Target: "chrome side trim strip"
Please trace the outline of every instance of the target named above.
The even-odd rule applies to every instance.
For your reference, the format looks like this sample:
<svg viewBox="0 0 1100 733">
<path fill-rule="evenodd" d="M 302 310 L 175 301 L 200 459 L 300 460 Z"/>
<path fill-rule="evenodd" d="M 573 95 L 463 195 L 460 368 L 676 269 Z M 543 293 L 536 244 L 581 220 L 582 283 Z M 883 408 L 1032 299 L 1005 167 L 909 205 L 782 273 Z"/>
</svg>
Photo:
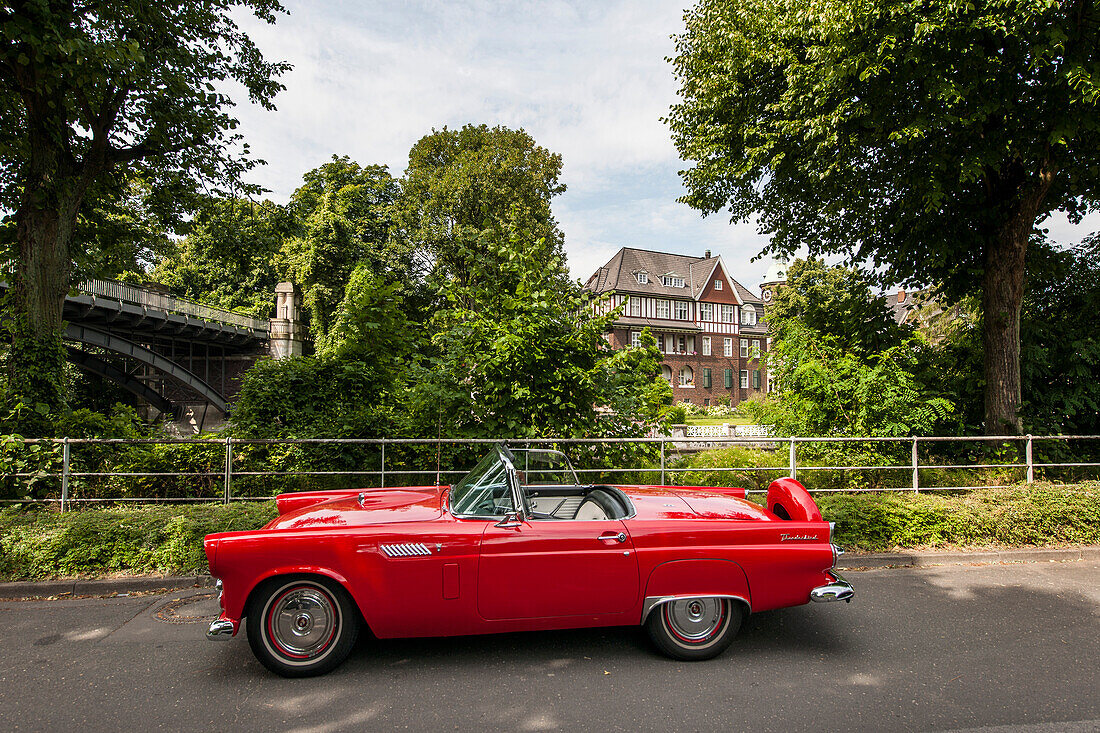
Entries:
<svg viewBox="0 0 1100 733">
<path fill-rule="evenodd" d="M 404 557 L 429 556 L 432 554 L 430 549 L 423 543 L 405 543 L 401 544 L 393 544 L 379 545 L 379 549 L 389 557 Z"/>
<path fill-rule="evenodd" d="M 641 623 L 645 623 L 651 611 L 658 606 L 673 600 L 679 600 L 717 598 L 729 599 L 741 601 L 749 609 L 749 613 L 752 613 L 751 605 L 748 599 L 737 595 L 708 595 L 684 594 L 682 595 L 654 596 L 646 597 L 643 603 L 642 612 Z"/>
</svg>

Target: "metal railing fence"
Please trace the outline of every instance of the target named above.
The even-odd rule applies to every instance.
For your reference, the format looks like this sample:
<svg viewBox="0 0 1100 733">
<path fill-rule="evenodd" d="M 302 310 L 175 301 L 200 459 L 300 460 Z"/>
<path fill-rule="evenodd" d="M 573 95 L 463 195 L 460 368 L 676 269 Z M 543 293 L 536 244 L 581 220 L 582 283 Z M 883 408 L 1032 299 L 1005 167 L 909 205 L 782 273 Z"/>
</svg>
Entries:
<svg viewBox="0 0 1100 733">
<path fill-rule="evenodd" d="M 99 297 L 104 297 L 122 302 L 195 317 L 199 319 L 261 331 L 269 331 L 269 321 L 205 305 L 163 292 L 112 280 L 100 279 L 87 279 L 77 287 L 82 292 Z"/>
<path fill-rule="evenodd" d="M 650 479 L 642 482 L 677 486 L 676 478 L 685 475 L 776 473 L 797 478 L 801 472 L 904 472 L 909 480 L 898 486 L 816 486 L 804 479 L 810 492 L 869 492 L 1008 488 L 1012 483 L 948 485 L 921 482 L 921 472 L 1001 470 L 1023 469 L 1019 481 L 1032 485 L 1038 474 L 1055 469 L 1090 469 L 1084 479 L 1100 478 L 1100 455 L 1086 450 L 1087 460 L 1043 460 L 1036 456 L 1036 443 L 1081 441 L 1100 447 L 1100 436 L 1090 435 L 919 437 L 875 438 L 849 437 L 736 437 L 699 440 L 662 437 L 635 438 L 451 439 L 446 438 L 248 439 L 228 437 L 220 439 L 119 439 L 71 438 L 18 439 L 4 435 L 0 447 L 37 446 L 58 463 L 57 470 L 0 471 L 0 479 L 59 480 L 57 496 L 0 499 L 0 503 L 59 503 L 62 511 L 81 503 L 146 502 L 198 502 L 271 499 L 273 493 L 250 494 L 234 493 L 234 482 L 249 478 L 342 477 L 377 479 L 377 487 L 394 486 L 394 477 L 431 477 L 436 483 L 465 474 L 488 445 L 504 442 L 514 447 L 557 447 L 571 456 L 581 477 L 625 475 Z M 82 446 L 104 446 L 116 453 L 124 447 L 158 446 L 201 446 L 215 453 L 206 470 L 178 471 L 74 471 L 73 449 Z M 281 470 L 234 469 L 234 462 L 259 447 L 376 447 L 378 468 L 327 470 L 304 468 Z M 205 496 L 126 496 L 92 497 L 74 495 L 73 480 L 95 478 L 165 479 L 184 478 L 205 479 L 217 493 Z M 905 462 L 862 465 L 809 465 L 799 463 L 799 446 L 857 443 L 893 446 L 895 456 L 906 454 Z M 715 466 L 682 465 L 680 454 L 693 444 L 745 446 L 774 457 L 769 465 Z M 921 460 L 920 446 L 975 444 L 988 449 L 988 445 L 1015 446 L 1005 452 L 1006 460 L 944 463 Z M 407 456 L 395 464 L 392 455 L 394 448 L 434 448 L 435 468 L 429 469 L 407 467 Z M 590 465 L 610 458 L 598 450 L 617 446 L 634 451 L 633 460 L 644 465 L 613 467 Z M 443 464 L 445 445 L 473 456 L 463 468 Z M 10 451 L 0 453 L 0 467 L 11 462 Z M 412 460 L 431 460 L 433 450 Z M 763 488 L 748 488 L 749 493 L 763 493 Z M 762 442 L 773 446 L 770 450 L 760 448 Z M 387 467 L 387 446 L 392 454 Z M 951 458 L 950 452 L 934 457 Z"/>
</svg>

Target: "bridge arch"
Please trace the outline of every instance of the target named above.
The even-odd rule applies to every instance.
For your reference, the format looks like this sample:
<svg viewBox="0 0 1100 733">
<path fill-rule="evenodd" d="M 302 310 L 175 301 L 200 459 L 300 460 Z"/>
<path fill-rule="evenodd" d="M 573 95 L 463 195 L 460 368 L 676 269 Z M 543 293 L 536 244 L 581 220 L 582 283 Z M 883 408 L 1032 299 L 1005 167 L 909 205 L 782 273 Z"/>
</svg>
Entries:
<svg viewBox="0 0 1100 733">
<path fill-rule="evenodd" d="M 229 411 L 226 398 L 208 383 L 186 368 L 166 357 L 146 347 L 117 335 L 81 324 L 67 323 L 64 334 L 66 339 L 118 353 L 145 364 L 193 390 L 200 395 L 211 405 L 227 415 Z M 86 358 L 84 363 L 76 361 L 78 365 L 118 383 L 123 387 L 136 394 L 134 390 L 139 383 L 132 377 L 98 359 L 94 359 L 107 367 L 106 374 L 98 364 Z M 161 404 L 150 400 L 151 404 L 165 412 L 161 405 L 171 404 L 145 384 L 139 386 L 157 395 Z M 139 394 L 144 400 L 149 398 Z"/>
</svg>

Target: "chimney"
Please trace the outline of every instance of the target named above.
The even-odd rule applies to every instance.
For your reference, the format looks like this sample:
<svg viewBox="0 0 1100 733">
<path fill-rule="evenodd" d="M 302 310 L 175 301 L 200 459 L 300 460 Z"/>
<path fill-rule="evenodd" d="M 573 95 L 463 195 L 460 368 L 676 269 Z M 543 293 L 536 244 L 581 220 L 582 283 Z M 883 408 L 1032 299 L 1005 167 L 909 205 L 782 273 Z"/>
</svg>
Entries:
<svg viewBox="0 0 1100 733">
<path fill-rule="evenodd" d="M 709 249 L 705 250 L 704 258 L 708 260 L 711 256 L 711 251 L 712 250 Z"/>
<path fill-rule="evenodd" d="M 906 298 L 906 293 L 904 289 L 899 288 L 898 295 L 898 303 L 904 303 Z"/>
</svg>

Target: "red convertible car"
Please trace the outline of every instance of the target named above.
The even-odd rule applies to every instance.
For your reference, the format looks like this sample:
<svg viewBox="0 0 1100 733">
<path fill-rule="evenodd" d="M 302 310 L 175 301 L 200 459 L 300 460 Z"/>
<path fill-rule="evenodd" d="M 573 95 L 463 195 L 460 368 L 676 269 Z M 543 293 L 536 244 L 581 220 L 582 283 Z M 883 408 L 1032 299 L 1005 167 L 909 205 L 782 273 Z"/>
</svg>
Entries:
<svg viewBox="0 0 1100 733">
<path fill-rule="evenodd" d="M 730 645 L 745 614 L 818 601 L 851 600 L 853 588 L 833 570 L 840 550 L 831 543 L 831 527 L 803 487 L 793 479 L 779 479 L 769 486 L 766 508 L 745 499 L 744 489 L 673 486 L 581 485 L 566 457 L 557 451 L 509 449 L 502 444 L 455 485 L 285 494 L 276 498 L 280 515 L 259 531 L 213 533 L 204 540 L 210 569 L 217 582 L 222 613 L 206 633 L 211 640 L 233 637 L 244 622 L 252 651 L 267 668 L 286 677 L 324 674 L 346 659 L 363 624 L 378 638 L 422 637 L 643 624 L 659 650 L 680 660 L 713 658 Z"/>
</svg>

